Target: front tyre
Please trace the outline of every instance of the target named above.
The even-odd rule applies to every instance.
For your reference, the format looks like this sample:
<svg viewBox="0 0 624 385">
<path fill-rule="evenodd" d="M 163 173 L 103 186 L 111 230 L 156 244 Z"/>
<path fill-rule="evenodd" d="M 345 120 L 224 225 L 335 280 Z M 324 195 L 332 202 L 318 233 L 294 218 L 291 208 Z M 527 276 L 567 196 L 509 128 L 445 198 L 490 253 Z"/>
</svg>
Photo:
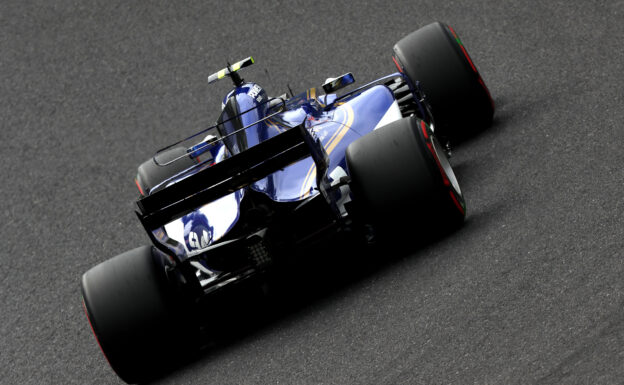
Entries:
<svg viewBox="0 0 624 385">
<path fill-rule="evenodd" d="M 111 366 L 121 379 L 129 383 L 145 382 L 158 376 L 173 365 L 179 363 L 180 359 L 196 349 L 199 331 L 190 315 L 188 303 L 178 292 L 168 279 L 165 270 L 166 257 L 159 251 L 152 247 L 144 246 L 119 255 L 96 266 L 85 273 L 82 278 L 82 292 L 85 311 L 89 322 L 102 351 Z"/>
<path fill-rule="evenodd" d="M 413 32 L 396 43 L 393 49 L 395 62 L 399 70 L 407 75 L 413 86 L 417 81 L 431 109 L 435 123 L 435 132 L 438 137 L 453 140 L 464 139 L 491 124 L 494 111 L 494 104 L 489 91 L 470 56 L 455 31 L 446 24 L 435 22 Z"/>
</svg>

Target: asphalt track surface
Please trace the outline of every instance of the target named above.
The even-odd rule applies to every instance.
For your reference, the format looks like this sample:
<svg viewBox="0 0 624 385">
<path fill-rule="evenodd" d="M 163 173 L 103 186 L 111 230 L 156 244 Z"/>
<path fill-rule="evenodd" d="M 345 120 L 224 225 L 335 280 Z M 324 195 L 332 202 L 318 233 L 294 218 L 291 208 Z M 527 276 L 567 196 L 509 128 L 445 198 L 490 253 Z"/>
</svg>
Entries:
<svg viewBox="0 0 624 385">
<path fill-rule="evenodd" d="M 0 384 L 120 384 L 99 351 L 82 311 L 79 284 L 82 273 L 109 257 L 148 242 L 133 212 L 135 167 L 156 149 L 213 122 L 228 84 L 206 85 L 206 75 L 223 67 L 225 62 L 253 55 L 258 63 L 243 73 L 275 94 L 321 85 L 325 78 L 352 70 L 360 84 L 394 70 L 390 57 L 392 45 L 408 32 L 438 19 L 454 26 L 492 91 L 497 108 L 493 127 L 455 149 L 453 161 L 468 204 L 466 225 L 451 236 L 408 251 L 388 250 L 377 268 L 335 281 L 319 295 L 290 295 L 295 305 L 244 333 L 158 381 L 162 384 L 255 384 L 622 383 L 624 376 L 624 200 L 621 193 L 624 182 L 624 74 L 624 1 L 561 1 L 543 2 L 475 1 L 416 1 L 339 4 L 327 1 L 189 3 L 151 2 L 3 1 L 0 5 L 0 106 L 1 126 L 0 211 Z M 323 288 L 328 264 L 316 266 Z"/>
</svg>

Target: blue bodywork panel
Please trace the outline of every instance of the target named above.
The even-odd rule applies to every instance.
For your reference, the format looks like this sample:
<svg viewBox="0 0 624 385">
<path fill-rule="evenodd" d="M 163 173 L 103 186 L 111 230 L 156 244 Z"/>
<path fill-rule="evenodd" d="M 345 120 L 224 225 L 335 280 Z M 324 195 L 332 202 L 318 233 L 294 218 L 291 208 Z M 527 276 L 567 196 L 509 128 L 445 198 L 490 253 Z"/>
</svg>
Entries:
<svg viewBox="0 0 624 385">
<path fill-rule="evenodd" d="M 344 176 L 348 174 L 345 157 L 347 146 L 358 138 L 391 121 L 402 117 L 392 92 L 385 85 L 377 85 L 350 93 L 338 100 L 334 94 L 317 96 L 316 89 L 311 89 L 287 100 L 282 105 L 271 105 L 264 90 L 255 83 L 246 83 L 231 91 L 224 99 L 219 128 L 221 136 L 227 138 L 212 145 L 197 144 L 189 149 L 189 153 L 199 155 L 209 150 L 213 157 L 213 163 L 243 151 L 279 134 L 302 124 L 322 144 L 329 159 L 328 175 Z M 318 194 L 316 183 L 316 166 L 312 157 L 308 157 L 270 175 L 234 193 L 209 203 L 153 232 L 157 239 L 169 245 L 177 243 L 176 247 L 169 247 L 182 259 L 195 254 L 222 238 L 232 229 L 240 217 L 240 204 L 247 188 L 262 193 L 275 202 L 297 202 Z"/>
</svg>

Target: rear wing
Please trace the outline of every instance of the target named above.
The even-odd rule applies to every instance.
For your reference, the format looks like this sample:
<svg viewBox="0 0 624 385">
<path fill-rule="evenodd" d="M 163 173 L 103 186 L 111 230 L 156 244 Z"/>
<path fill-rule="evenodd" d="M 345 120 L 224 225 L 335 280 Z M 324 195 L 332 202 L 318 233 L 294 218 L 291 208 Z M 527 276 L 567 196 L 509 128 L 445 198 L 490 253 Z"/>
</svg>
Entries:
<svg viewBox="0 0 624 385">
<path fill-rule="evenodd" d="M 138 209 L 137 214 L 143 225 L 149 232 L 170 222 L 175 219 L 187 214 L 198 207 L 249 185 L 301 159 L 312 156 L 320 170 L 327 170 L 326 158 L 317 154 L 319 150 L 309 131 L 301 124 L 245 150 L 240 153 L 199 171 L 138 200 L 137 205 Z"/>
</svg>

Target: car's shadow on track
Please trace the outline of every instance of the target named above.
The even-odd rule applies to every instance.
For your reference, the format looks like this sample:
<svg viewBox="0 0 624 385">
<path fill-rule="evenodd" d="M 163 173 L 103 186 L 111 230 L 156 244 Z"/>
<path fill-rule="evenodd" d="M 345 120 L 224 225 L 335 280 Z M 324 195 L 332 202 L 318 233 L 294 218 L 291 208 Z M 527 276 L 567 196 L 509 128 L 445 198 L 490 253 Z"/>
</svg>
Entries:
<svg viewBox="0 0 624 385">
<path fill-rule="evenodd" d="M 293 262 L 280 269 L 262 285 L 250 287 L 232 294 L 216 308 L 208 309 L 204 316 L 211 319 L 203 329 L 202 336 L 203 347 L 199 353 L 177 367 L 174 371 L 192 370 L 195 365 L 199 365 L 265 332 L 269 332 L 279 325 L 302 316 L 307 310 L 328 299 L 339 297 L 352 287 L 372 276 L 380 274 L 405 258 L 413 258 L 415 253 L 420 249 L 433 246 L 449 237 L 455 236 L 456 231 L 433 238 L 428 237 L 417 242 L 413 239 L 402 241 L 382 240 L 373 244 L 364 245 L 346 242 L 323 246 L 320 250 L 310 250 L 304 254 L 293 256 Z M 166 379 L 167 373 L 161 379 Z"/>
</svg>

